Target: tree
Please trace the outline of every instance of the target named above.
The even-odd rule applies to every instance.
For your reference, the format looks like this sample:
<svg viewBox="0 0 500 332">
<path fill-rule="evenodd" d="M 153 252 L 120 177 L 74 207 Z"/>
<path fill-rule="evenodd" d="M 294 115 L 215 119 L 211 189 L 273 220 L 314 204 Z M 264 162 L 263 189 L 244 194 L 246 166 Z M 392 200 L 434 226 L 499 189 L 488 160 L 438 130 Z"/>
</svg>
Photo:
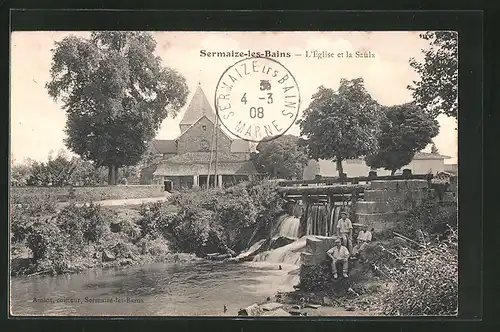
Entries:
<svg viewBox="0 0 500 332">
<path fill-rule="evenodd" d="M 440 113 L 457 119 L 458 113 L 458 36 L 456 32 L 450 31 L 429 31 L 420 35 L 421 38 L 430 41 L 430 49 L 422 51 L 425 57 L 423 63 L 419 63 L 413 58 L 410 59 L 410 64 L 420 76 L 420 81 L 414 81 L 412 86 L 408 86 L 408 89 L 412 90 L 415 101 L 435 119 Z"/>
<path fill-rule="evenodd" d="M 64 151 L 59 151 L 58 155 L 54 158 L 53 155 L 53 151 L 49 152 L 48 160 L 46 163 L 33 161 L 29 164 L 30 172 L 30 176 L 27 181 L 27 185 L 49 186 L 47 185 L 60 186 L 64 186 L 69 184 L 71 175 L 74 169 L 74 165 L 68 158 Z"/>
<path fill-rule="evenodd" d="M 382 167 L 391 171 L 392 175 L 403 166 L 408 165 L 412 160 L 416 152 L 425 148 L 439 132 L 439 123 L 414 103 L 408 103 L 406 104 L 393 106 L 384 108 L 384 121 L 381 122 L 381 131 L 378 140 L 379 149 L 377 153 L 366 156 L 365 161 L 367 165 L 373 168 L 378 168 Z"/>
<path fill-rule="evenodd" d="M 67 115 L 66 131 L 67 137 L 65 141 L 68 148 L 86 160 L 94 162 L 96 167 L 104 166 L 108 167 L 108 184 L 116 184 L 119 167 L 136 164 L 168 114 L 176 115 L 177 111 L 185 104 L 188 92 L 185 78 L 174 70 L 162 67 L 160 58 L 154 55 L 156 42 L 150 33 L 142 32 L 92 32 L 90 38 L 67 37 L 56 43 L 53 53 L 51 69 L 51 81 L 46 84 L 49 95 L 56 100 L 61 100 Z"/>
<path fill-rule="evenodd" d="M 308 154 L 311 159 L 330 159 L 336 161 L 340 177 L 343 173 L 342 161 L 346 159 L 353 159 L 370 154 L 377 150 L 378 144 L 377 138 L 379 123 L 379 106 L 366 90 L 362 78 L 358 78 L 353 80 L 341 79 L 340 86 L 337 91 L 320 86 L 318 92 L 313 95 L 312 100 L 308 108 L 304 110 L 303 118 L 298 121 L 301 129 L 301 134 L 307 137 Z"/>
<path fill-rule="evenodd" d="M 13 165 L 11 168 L 11 184 L 14 186 L 24 186 L 28 184 L 28 181 L 31 175 L 31 168 L 29 165 L 25 164 L 16 164 L 18 165 Z"/>
<path fill-rule="evenodd" d="M 439 154 L 439 151 L 435 144 L 436 143 L 432 143 L 431 149 L 431 153 L 434 154 Z"/>
<path fill-rule="evenodd" d="M 256 149 L 259 153 L 252 153 L 252 159 L 257 169 L 261 173 L 266 173 L 275 178 L 281 178 L 290 179 L 295 178 L 302 179 L 303 171 L 308 162 L 308 158 L 306 149 L 299 145 L 299 138 L 293 135 L 284 135 L 277 138 L 263 141 L 258 144 Z"/>
</svg>

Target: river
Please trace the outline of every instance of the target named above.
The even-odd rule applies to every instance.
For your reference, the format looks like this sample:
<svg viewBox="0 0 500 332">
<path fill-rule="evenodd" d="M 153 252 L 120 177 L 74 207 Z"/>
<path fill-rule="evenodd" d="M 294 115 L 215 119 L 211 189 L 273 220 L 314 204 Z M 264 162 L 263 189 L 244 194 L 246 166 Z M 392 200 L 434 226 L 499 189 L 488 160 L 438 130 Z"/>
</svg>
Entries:
<svg viewBox="0 0 500 332">
<path fill-rule="evenodd" d="M 95 269 L 76 274 L 52 276 L 16 277 L 11 278 L 11 315 L 27 316 L 38 315 L 63 316 L 179 316 L 193 315 L 218 316 L 222 315 L 236 316 L 239 309 L 264 300 L 278 291 L 292 291 L 292 285 L 298 283 L 298 276 L 288 272 L 297 269 L 295 265 L 282 264 L 282 270 L 278 269 L 279 264 L 263 262 L 252 262 L 236 264 L 208 261 L 196 261 L 191 263 L 163 264 L 154 264 L 137 267 L 110 269 Z M 225 305 L 228 312 L 222 311 Z"/>
</svg>

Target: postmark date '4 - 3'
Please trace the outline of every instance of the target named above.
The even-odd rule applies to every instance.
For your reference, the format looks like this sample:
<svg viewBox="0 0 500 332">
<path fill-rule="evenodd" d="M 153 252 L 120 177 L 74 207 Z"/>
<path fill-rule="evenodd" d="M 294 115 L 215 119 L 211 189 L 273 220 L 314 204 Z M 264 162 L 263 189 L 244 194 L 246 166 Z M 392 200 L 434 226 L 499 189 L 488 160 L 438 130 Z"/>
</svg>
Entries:
<svg viewBox="0 0 500 332">
<path fill-rule="evenodd" d="M 267 58 L 249 58 L 237 62 L 225 70 L 218 83 L 215 95 L 215 103 L 217 114 L 223 126 L 232 134 L 247 141 L 258 142 L 278 137 L 286 133 L 296 120 L 300 105 L 300 91 L 296 80 L 287 68 L 275 60 Z"/>
</svg>

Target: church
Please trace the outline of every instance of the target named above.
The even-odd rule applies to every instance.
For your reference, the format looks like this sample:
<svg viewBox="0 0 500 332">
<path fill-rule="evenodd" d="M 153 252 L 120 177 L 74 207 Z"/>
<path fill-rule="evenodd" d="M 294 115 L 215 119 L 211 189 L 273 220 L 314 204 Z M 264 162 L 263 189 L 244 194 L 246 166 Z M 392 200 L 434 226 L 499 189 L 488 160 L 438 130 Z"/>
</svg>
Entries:
<svg viewBox="0 0 500 332">
<path fill-rule="evenodd" d="M 150 152 L 160 161 L 141 169 L 140 184 L 163 184 L 166 191 L 178 190 L 184 188 L 191 188 L 199 186 L 206 186 L 208 180 L 211 186 L 237 183 L 258 174 L 250 158 L 250 142 L 240 139 L 233 139 L 224 132 L 219 123 L 216 133 L 216 115 L 199 84 L 182 119 L 179 124 L 181 133 L 175 140 L 153 140 L 150 145 Z"/>
</svg>

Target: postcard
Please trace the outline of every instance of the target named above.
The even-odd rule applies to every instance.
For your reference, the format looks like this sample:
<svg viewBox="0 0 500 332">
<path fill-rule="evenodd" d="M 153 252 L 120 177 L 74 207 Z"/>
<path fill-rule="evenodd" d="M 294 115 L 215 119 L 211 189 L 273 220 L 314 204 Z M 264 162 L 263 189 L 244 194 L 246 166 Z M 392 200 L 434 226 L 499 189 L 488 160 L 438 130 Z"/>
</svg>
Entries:
<svg viewBox="0 0 500 332">
<path fill-rule="evenodd" d="M 458 312 L 458 145 L 458 33 L 451 31 L 329 31 L 235 32 L 125 31 L 16 31 L 11 34 L 10 314 L 16 316 L 456 316 Z"/>
</svg>

